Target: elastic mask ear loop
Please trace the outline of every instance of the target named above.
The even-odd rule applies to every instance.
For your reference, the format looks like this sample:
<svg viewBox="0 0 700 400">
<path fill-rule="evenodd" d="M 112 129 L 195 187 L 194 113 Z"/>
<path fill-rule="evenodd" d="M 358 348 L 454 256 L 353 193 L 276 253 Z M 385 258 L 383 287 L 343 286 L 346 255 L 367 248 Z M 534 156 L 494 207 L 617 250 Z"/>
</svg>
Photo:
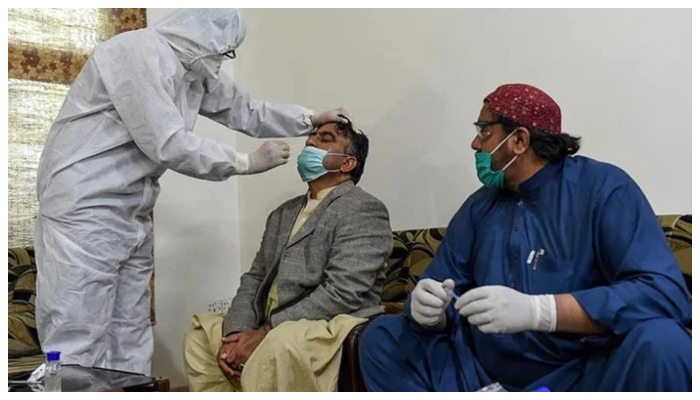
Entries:
<svg viewBox="0 0 700 400">
<path fill-rule="evenodd" d="M 518 157 L 518 155 L 515 155 L 512 160 L 505 165 L 502 169 L 503 170 L 507 169 Z"/>
<path fill-rule="evenodd" d="M 511 137 L 517 130 L 517 129 L 512 132 L 498 145 L 489 153 L 492 155 Z"/>
<path fill-rule="evenodd" d="M 518 130 L 516 129 L 508 135 L 489 155 L 493 155 L 503 144 L 507 142 L 507 140 Z M 503 171 L 509 167 L 518 157 L 518 155 L 515 155 L 501 170 Z"/>
<path fill-rule="evenodd" d="M 352 156 L 347 154 L 341 153 L 330 153 L 330 152 L 326 154 L 326 158 L 328 156 L 337 156 L 350 157 Z M 335 170 L 327 170 L 327 172 L 340 172 L 341 170 L 342 169 L 339 169 Z"/>
</svg>

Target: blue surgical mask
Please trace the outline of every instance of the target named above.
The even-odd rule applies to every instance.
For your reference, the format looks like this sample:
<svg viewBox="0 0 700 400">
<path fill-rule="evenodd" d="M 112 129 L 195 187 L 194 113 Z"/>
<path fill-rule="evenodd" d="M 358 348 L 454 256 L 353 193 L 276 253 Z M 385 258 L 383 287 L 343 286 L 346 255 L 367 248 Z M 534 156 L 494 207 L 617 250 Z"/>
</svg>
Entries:
<svg viewBox="0 0 700 400">
<path fill-rule="evenodd" d="M 329 153 L 328 151 L 311 146 L 306 146 L 299 155 L 297 159 L 298 162 L 297 167 L 298 172 L 303 182 L 313 181 L 330 172 L 337 172 L 341 170 L 327 170 L 323 165 L 324 158 L 328 155 L 349 156 L 341 153 Z"/>
<path fill-rule="evenodd" d="M 492 166 L 492 155 L 516 132 L 513 131 L 501 142 L 497 145 L 495 149 L 489 153 L 479 151 L 475 153 L 477 174 L 480 181 L 487 187 L 500 188 L 504 186 L 504 178 L 505 170 L 517 159 L 517 155 L 512 158 L 503 168 L 497 171 L 493 171 Z"/>
</svg>

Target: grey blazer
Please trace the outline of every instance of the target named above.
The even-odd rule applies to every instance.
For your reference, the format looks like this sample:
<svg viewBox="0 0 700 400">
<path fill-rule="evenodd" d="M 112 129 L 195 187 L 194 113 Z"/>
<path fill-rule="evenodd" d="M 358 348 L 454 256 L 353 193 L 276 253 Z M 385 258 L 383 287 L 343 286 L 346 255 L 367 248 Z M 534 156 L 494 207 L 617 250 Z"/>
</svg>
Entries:
<svg viewBox="0 0 700 400">
<path fill-rule="evenodd" d="M 329 320 L 340 314 L 348 314 L 359 317 L 368 317 L 382 312 L 380 293 L 385 279 L 384 272 L 385 262 L 392 250 L 393 237 L 387 209 L 382 202 L 355 185 L 351 180 L 337 186 L 324 198 L 293 238 L 289 238 L 292 227 L 306 200 L 306 194 L 287 201 L 269 215 L 261 245 L 250 270 L 242 275 L 239 289 L 225 318 L 222 332 L 224 336 L 235 332 L 256 329 L 265 323 L 265 309 L 271 284 L 277 276 L 278 306 L 270 315 L 273 328 L 283 322 L 303 319 L 316 320 Z"/>
</svg>

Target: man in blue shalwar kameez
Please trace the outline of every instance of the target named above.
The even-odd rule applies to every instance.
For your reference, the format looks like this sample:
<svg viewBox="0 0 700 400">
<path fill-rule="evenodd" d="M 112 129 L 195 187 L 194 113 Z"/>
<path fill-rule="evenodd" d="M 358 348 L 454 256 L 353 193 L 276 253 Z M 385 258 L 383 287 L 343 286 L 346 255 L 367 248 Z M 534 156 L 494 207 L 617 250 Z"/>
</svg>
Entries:
<svg viewBox="0 0 700 400">
<path fill-rule="evenodd" d="M 554 391 L 691 391 L 691 337 L 684 327 L 691 318 L 690 297 L 677 264 L 648 201 L 636 183 L 620 168 L 581 156 L 571 157 L 579 150 L 579 139 L 561 132 L 561 111 L 553 98 L 531 85 L 510 84 L 501 86 L 485 98 L 476 126 L 478 135 L 472 141 L 478 175 L 484 186 L 469 197 L 452 219 L 441 246 L 406 303 L 405 316 L 383 316 L 373 321 L 362 336 L 360 351 L 361 368 L 369 391 L 473 391 L 497 381 L 507 390 L 532 390 L 544 386 Z"/>
</svg>

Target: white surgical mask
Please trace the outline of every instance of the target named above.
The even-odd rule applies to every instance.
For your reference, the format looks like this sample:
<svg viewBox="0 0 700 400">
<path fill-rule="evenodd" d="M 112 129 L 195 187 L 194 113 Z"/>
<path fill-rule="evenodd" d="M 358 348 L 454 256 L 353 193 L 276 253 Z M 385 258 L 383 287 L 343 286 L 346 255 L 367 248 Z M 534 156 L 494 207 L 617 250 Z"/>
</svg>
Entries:
<svg viewBox="0 0 700 400">
<path fill-rule="evenodd" d="M 190 65 L 190 71 L 194 73 L 198 76 L 204 78 L 210 79 L 217 80 L 223 59 L 224 58 L 218 55 L 216 56 L 202 57 L 193 61 Z"/>
</svg>

